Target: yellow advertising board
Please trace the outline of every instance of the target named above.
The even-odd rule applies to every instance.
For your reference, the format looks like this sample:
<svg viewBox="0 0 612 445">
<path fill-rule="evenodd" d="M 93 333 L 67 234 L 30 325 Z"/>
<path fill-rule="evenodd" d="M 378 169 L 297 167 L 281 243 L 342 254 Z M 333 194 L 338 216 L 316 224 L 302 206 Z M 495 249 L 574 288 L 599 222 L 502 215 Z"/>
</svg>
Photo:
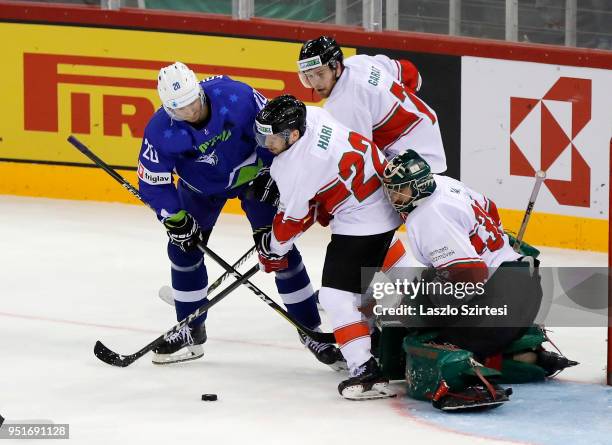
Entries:
<svg viewBox="0 0 612 445">
<path fill-rule="evenodd" d="M 159 105 L 156 89 L 156 78 L 159 68 L 179 60 L 186 63 L 202 78 L 213 74 L 225 74 L 247 83 L 268 97 L 290 92 L 306 102 L 313 102 L 311 91 L 302 87 L 295 72 L 300 43 L 161 32 L 34 24 L 0 23 L 0 40 L 12 43 L 2 48 L 6 69 L 0 71 L 0 87 L 4 105 L 0 114 L 0 193 L 75 199 L 91 199 L 107 201 L 134 202 L 133 198 L 98 169 L 86 168 L 92 163 L 65 141 L 73 133 L 109 164 L 121 170 L 131 182 L 136 183 L 135 168 L 145 125 Z M 346 56 L 356 54 L 354 49 L 344 48 Z"/>
</svg>

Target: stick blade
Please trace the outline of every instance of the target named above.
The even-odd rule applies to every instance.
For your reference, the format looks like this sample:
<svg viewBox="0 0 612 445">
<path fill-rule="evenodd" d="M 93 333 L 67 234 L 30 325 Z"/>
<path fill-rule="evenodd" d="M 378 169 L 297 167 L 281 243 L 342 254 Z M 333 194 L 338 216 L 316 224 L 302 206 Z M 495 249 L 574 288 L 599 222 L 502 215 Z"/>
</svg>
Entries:
<svg viewBox="0 0 612 445">
<path fill-rule="evenodd" d="M 100 360 L 110 365 L 120 367 L 126 367 L 135 361 L 131 359 L 130 356 L 123 356 L 111 350 L 107 347 L 101 342 L 97 341 L 94 347 L 94 355 Z"/>
</svg>

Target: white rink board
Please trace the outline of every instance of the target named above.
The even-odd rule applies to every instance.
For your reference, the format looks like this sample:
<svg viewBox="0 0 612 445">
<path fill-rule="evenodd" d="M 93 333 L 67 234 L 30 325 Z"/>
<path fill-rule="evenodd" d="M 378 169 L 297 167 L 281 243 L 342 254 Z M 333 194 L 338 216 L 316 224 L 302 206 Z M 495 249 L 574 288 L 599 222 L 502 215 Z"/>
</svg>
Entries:
<svg viewBox="0 0 612 445">
<path fill-rule="evenodd" d="M 542 101 L 559 126 L 568 136 L 590 169 L 590 202 L 588 206 L 560 204 L 545 184 L 542 188 L 537 203 L 538 211 L 553 214 L 600 219 L 606 219 L 608 214 L 610 141 L 612 136 L 612 71 L 606 70 L 472 57 L 462 57 L 461 152 L 461 180 L 477 190 L 484 191 L 500 208 L 523 210 L 534 183 L 533 177 L 510 175 L 511 97 L 541 99 L 563 77 L 589 80 L 591 87 L 590 121 L 572 138 L 572 105 L 570 101 L 554 100 L 538 101 L 534 108 L 514 130 L 511 135 L 534 170 L 540 169 L 542 164 Z M 571 181 L 572 169 L 571 147 L 563 150 L 547 170 L 548 179 Z"/>
</svg>

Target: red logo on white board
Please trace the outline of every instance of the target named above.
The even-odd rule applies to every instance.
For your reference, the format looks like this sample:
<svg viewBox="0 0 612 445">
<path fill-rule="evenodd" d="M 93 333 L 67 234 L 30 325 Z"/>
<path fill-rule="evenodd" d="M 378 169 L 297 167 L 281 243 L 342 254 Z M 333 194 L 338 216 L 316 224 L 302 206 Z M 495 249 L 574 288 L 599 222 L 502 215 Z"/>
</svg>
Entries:
<svg viewBox="0 0 612 445">
<path fill-rule="evenodd" d="M 536 170 L 540 169 L 548 172 L 545 184 L 559 204 L 583 207 L 590 207 L 590 168 L 574 144 L 574 139 L 591 119 L 591 79 L 560 77 L 554 85 L 539 99 L 533 98 L 510 97 L 510 175 L 534 177 Z"/>
</svg>

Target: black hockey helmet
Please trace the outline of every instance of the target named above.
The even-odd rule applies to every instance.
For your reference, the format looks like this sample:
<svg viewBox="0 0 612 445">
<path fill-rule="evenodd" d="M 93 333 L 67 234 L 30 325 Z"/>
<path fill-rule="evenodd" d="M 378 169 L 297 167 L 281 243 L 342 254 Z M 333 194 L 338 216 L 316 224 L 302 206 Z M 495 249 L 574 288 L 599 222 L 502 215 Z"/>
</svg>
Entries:
<svg viewBox="0 0 612 445">
<path fill-rule="evenodd" d="M 277 134 L 281 134 L 288 144 L 289 135 L 292 130 L 299 130 L 300 136 L 304 134 L 306 127 L 306 105 L 292 95 L 281 95 L 269 101 L 263 109 L 256 115 L 254 132 L 258 145 L 265 147 L 265 142 L 266 136 Z"/>
<path fill-rule="evenodd" d="M 333 38 L 326 36 L 321 36 L 316 39 L 309 40 L 303 44 L 299 54 L 298 67 L 298 71 L 302 72 L 325 65 L 331 66 L 329 68 L 335 69 L 338 63 L 343 61 L 343 54 L 340 47 Z"/>
</svg>

